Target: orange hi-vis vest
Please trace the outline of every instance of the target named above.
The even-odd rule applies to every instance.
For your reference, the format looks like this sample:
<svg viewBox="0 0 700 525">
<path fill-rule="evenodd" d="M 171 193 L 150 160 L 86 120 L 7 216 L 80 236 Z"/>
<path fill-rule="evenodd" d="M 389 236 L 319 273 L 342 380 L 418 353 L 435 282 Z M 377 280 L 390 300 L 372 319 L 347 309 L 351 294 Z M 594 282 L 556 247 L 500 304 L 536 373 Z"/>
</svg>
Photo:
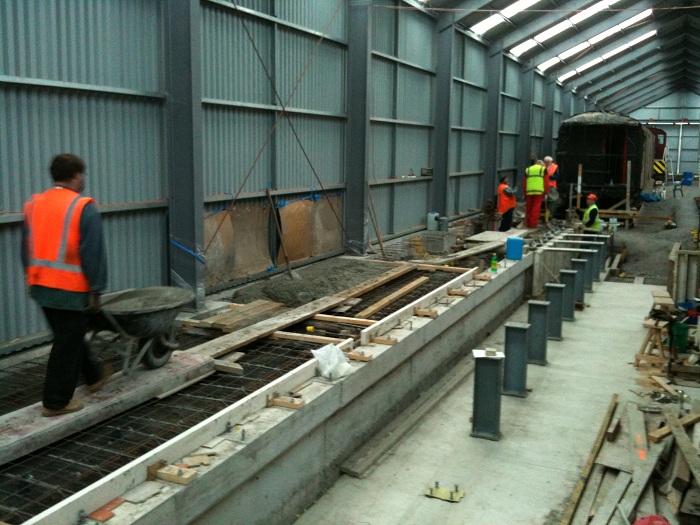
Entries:
<svg viewBox="0 0 700 525">
<path fill-rule="evenodd" d="M 505 195 L 504 190 L 508 185 L 504 183 L 499 185 L 498 190 L 498 213 L 503 214 L 509 210 L 516 207 L 516 197 L 513 195 Z"/>
<path fill-rule="evenodd" d="M 550 177 L 554 174 L 558 168 L 558 165 L 553 162 L 552 162 L 547 169 L 547 173 L 549 177 Z M 551 177 L 549 180 L 549 186 L 555 188 L 557 187 L 557 183 L 556 180 L 552 180 Z"/>
<path fill-rule="evenodd" d="M 55 187 L 40 194 L 36 194 L 24 205 L 24 216 L 27 229 L 27 253 L 28 263 L 26 274 L 28 284 L 75 292 L 88 292 L 90 288 L 87 279 L 83 274 L 79 250 L 80 238 L 80 219 L 85 205 L 93 200 L 68 189 Z"/>
</svg>

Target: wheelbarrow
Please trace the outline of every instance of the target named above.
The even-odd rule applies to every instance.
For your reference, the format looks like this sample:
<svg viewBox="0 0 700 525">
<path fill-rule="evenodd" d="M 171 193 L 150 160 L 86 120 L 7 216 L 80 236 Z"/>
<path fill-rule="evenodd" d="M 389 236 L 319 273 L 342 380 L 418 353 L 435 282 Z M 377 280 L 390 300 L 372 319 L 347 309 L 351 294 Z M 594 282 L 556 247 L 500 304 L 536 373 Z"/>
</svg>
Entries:
<svg viewBox="0 0 700 525">
<path fill-rule="evenodd" d="M 191 291 L 175 287 L 156 286 L 126 290 L 107 294 L 102 297 L 102 309 L 88 315 L 88 326 L 92 333 L 89 339 L 89 343 L 103 343 L 118 350 L 124 358 L 122 369 L 123 376 L 129 375 L 140 362 L 148 369 L 159 368 L 168 362 L 174 350 L 178 348 L 173 325 L 175 319 L 182 307 L 194 299 L 194 295 Z"/>
</svg>

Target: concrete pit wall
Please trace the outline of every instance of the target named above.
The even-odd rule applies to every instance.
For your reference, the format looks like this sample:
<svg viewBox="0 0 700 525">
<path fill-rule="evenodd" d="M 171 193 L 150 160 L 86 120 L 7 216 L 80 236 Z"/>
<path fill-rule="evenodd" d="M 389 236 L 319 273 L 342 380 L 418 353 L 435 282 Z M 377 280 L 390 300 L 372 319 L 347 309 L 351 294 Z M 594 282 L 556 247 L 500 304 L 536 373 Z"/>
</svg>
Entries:
<svg viewBox="0 0 700 525">
<path fill-rule="evenodd" d="M 228 485 L 231 490 L 208 509 L 192 494 L 179 502 L 188 509 L 180 512 L 177 504 L 165 513 L 154 512 L 138 523 L 158 523 L 160 518 L 172 523 L 187 523 L 176 518 L 198 514 L 194 523 L 232 525 L 278 525 L 291 523 L 333 485 L 340 474 L 339 465 L 370 437 L 381 429 L 498 326 L 522 303 L 533 258 L 527 257 L 479 291 L 400 341 L 370 363 L 334 386 L 323 395 L 323 408 L 314 401 L 265 432 L 263 447 L 277 449 L 274 459 L 265 464 L 249 461 L 247 470 L 225 469 L 208 480 L 215 492 Z M 237 455 L 242 453 L 255 460 L 259 445 L 245 447 Z M 465 406 L 464 417 L 469 417 L 471 406 Z M 201 515 L 192 508 L 199 503 L 201 507 Z M 322 412 L 333 412 L 324 418 Z"/>
</svg>

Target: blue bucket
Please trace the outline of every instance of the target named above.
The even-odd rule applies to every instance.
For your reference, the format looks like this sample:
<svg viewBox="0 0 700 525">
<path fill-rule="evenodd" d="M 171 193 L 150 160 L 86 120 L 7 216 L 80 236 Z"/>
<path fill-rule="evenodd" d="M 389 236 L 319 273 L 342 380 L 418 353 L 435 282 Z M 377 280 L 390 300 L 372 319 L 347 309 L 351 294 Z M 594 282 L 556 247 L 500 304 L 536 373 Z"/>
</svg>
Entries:
<svg viewBox="0 0 700 525">
<path fill-rule="evenodd" d="M 686 186 L 691 186 L 693 181 L 693 173 L 691 172 L 684 172 L 683 175 L 683 179 L 682 184 Z"/>
<path fill-rule="evenodd" d="M 522 238 L 513 237 L 506 239 L 506 259 L 513 260 L 521 260 L 523 253 L 523 247 L 524 243 Z"/>
</svg>

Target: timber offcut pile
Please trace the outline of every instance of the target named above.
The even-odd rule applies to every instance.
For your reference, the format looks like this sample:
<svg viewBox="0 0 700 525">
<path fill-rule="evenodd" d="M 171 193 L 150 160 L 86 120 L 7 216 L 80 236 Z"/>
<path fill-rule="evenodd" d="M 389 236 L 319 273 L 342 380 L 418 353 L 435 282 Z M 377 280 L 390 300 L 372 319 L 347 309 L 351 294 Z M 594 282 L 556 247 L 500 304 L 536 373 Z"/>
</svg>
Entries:
<svg viewBox="0 0 700 525">
<path fill-rule="evenodd" d="M 683 525 L 700 523 L 700 457 L 700 427 L 695 431 L 695 425 L 700 419 L 700 413 L 690 407 L 685 393 L 674 390 L 660 378 L 655 378 L 667 394 L 653 394 L 648 400 L 643 396 L 641 401 L 618 402 L 618 395 L 613 397 L 591 452 L 561 520 L 561 525 L 583 525 L 625 524 L 649 516 L 663 516 L 670 523 Z"/>
</svg>

